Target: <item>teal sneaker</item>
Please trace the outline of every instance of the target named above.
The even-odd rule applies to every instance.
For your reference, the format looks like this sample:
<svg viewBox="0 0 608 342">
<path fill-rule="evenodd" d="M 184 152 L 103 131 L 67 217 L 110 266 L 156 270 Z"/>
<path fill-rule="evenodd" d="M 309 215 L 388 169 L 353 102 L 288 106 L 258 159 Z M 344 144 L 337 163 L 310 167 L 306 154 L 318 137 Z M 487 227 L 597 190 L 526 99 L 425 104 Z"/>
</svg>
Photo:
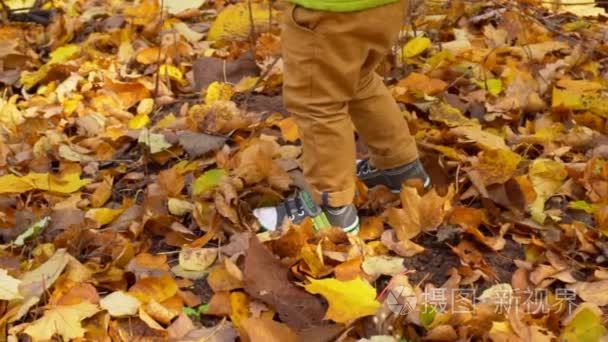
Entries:
<svg viewBox="0 0 608 342">
<path fill-rule="evenodd" d="M 274 207 L 266 207 L 255 209 L 253 214 L 264 229 L 270 231 L 274 231 L 279 229 L 287 219 L 295 224 L 299 224 L 306 218 L 310 217 L 313 222 L 313 227 L 317 230 L 328 228 L 332 226 L 341 228 L 347 233 L 353 234 L 358 233 L 359 227 L 359 219 L 355 205 L 350 205 L 339 208 L 321 207 L 314 202 L 308 192 L 301 191 L 294 197 L 285 201 Z"/>
</svg>

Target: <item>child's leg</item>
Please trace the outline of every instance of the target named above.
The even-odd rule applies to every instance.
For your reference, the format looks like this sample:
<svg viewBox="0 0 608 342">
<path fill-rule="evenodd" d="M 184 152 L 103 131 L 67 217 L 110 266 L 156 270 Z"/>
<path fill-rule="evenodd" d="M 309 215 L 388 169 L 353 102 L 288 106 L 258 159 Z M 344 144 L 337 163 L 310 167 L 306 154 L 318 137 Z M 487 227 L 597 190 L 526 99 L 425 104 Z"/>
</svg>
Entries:
<svg viewBox="0 0 608 342">
<path fill-rule="evenodd" d="M 404 165 L 418 159 L 417 144 L 411 135 L 407 124 L 399 107 L 379 76 L 372 71 L 367 76 L 361 87 L 356 99 L 350 102 L 350 111 L 352 120 L 359 134 L 371 151 L 371 160 L 374 166 L 380 169 L 390 169 Z"/>
<path fill-rule="evenodd" d="M 297 122 L 303 147 L 303 169 L 305 178 L 309 185 L 314 199 L 320 204 L 335 207 L 351 204 L 355 194 L 355 148 L 353 128 L 348 111 L 348 103 L 354 94 L 358 81 L 362 57 L 360 44 L 351 32 L 353 24 L 345 20 L 339 23 L 334 22 L 336 18 L 347 14 L 314 11 L 299 7 L 292 6 L 286 13 L 286 22 L 282 31 L 282 39 L 284 68 L 283 93 L 285 106 Z"/>
<path fill-rule="evenodd" d="M 368 45 L 368 53 L 361 72 L 361 77 L 358 83 L 357 93 L 349 104 L 349 110 L 351 114 L 351 118 L 359 134 L 366 143 L 371 152 L 371 159 L 374 166 L 380 169 L 389 169 L 404 165 L 417 159 L 418 155 L 415 141 L 410 134 L 407 124 L 399 107 L 375 70 L 385 57 L 396 40 L 402 25 L 403 15 L 400 15 L 401 21 L 392 20 L 385 26 L 386 34 L 378 37 L 372 44 Z M 392 16 L 388 5 L 378 10 L 385 9 L 384 13 L 378 11 L 377 15 L 386 18 Z M 404 7 L 400 8 L 404 12 Z"/>
<path fill-rule="evenodd" d="M 354 112 L 354 122 L 380 161 L 379 167 L 416 158 L 415 146 L 397 107 L 379 78 L 372 76 L 374 68 L 388 51 L 392 42 L 396 39 L 404 18 L 405 0 L 360 12 L 338 13 L 315 11 L 295 6 L 286 12 L 286 21 L 282 33 L 283 59 L 285 68 L 283 94 L 286 107 L 293 115 L 299 128 L 304 151 L 303 162 L 304 175 L 311 188 L 314 198 L 321 204 L 336 207 L 351 204 L 355 190 L 355 147 L 350 112 Z"/>
</svg>

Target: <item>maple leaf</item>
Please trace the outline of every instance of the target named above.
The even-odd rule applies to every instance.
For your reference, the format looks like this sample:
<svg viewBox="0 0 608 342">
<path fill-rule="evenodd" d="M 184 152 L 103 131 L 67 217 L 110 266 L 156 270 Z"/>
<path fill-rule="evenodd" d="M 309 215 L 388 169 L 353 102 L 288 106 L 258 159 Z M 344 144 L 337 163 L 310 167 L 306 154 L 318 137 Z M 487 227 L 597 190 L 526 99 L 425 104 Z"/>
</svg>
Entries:
<svg viewBox="0 0 608 342">
<path fill-rule="evenodd" d="M 366 282 L 359 278 L 347 281 L 340 281 L 336 279 L 324 279 L 318 280 L 309 278 L 310 283 L 305 285 L 305 289 L 310 293 L 323 295 L 329 303 L 329 307 L 324 318 L 340 323 L 345 323 L 361 317 L 372 315 L 378 310 L 381 305 L 376 299 L 376 292 L 374 288 Z"/>
<path fill-rule="evenodd" d="M 24 332 L 28 335 L 35 341 L 43 341 L 50 340 L 53 336 L 58 335 L 63 339 L 67 341 L 77 338 L 83 337 L 86 330 L 82 328 L 81 321 L 84 319 L 92 316 L 99 311 L 97 305 L 87 302 L 83 302 L 73 305 L 60 305 L 48 308 L 41 318 L 28 325 Z"/>
</svg>

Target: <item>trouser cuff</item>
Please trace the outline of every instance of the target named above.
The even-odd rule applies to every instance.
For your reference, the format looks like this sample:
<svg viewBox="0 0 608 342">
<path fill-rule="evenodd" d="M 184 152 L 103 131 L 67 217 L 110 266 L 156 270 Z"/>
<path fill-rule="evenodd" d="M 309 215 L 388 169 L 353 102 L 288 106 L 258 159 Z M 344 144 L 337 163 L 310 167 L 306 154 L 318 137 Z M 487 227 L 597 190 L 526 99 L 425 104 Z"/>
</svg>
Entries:
<svg viewBox="0 0 608 342">
<path fill-rule="evenodd" d="M 323 206 L 340 207 L 352 204 L 355 194 L 355 186 L 342 191 L 326 192 L 314 190 L 310 191 L 315 202 Z"/>
<path fill-rule="evenodd" d="M 404 148 L 399 149 L 396 153 L 390 155 L 384 156 L 372 155 L 370 159 L 375 167 L 382 170 L 395 168 L 401 166 L 408 164 L 418 159 L 418 151 L 415 143 L 413 143 Z"/>
</svg>

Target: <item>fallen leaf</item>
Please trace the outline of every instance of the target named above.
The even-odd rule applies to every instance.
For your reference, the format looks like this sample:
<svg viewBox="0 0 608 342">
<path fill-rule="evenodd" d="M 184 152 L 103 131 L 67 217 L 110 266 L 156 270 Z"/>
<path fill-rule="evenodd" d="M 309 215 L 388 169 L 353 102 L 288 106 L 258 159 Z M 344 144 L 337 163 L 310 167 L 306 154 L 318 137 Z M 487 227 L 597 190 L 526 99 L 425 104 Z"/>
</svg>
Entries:
<svg viewBox="0 0 608 342">
<path fill-rule="evenodd" d="M 272 320 L 261 318 L 246 318 L 241 322 L 242 328 L 251 342 L 294 342 L 298 340 L 295 332 L 286 325 Z"/>
<path fill-rule="evenodd" d="M 530 210 L 532 214 L 532 218 L 537 222 L 541 224 L 545 221 L 546 215 L 544 212 L 544 207 L 545 203 L 559 188 L 567 177 L 567 172 L 563 164 L 549 159 L 536 159 L 530 167 L 529 176 L 537 196 L 535 200 L 532 204 Z"/>
<path fill-rule="evenodd" d="M 168 143 L 164 135 L 156 133 L 152 133 L 147 129 L 142 129 L 138 138 L 138 142 L 143 144 L 149 147 L 152 154 L 157 153 L 167 149 L 173 146 L 169 143 Z"/>
<path fill-rule="evenodd" d="M 251 11 L 250 11 L 247 3 L 238 3 L 235 5 L 230 5 L 224 8 L 213 23 L 208 34 L 207 39 L 212 41 L 217 40 L 226 39 L 230 37 L 243 37 L 248 35 L 251 29 L 251 22 L 255 25 L 260 25 L 267 22 L 269 13 L 267 5 L 255 3 L 251 4 Z"/>
<path fill-rule="evenodd" d="M 203 248 L 197 249 L 185 248 L 180 251 L 179 256 L 179 264 L 184 270 L 191 271 L 203 271 L 209 268 L 215 261 L 217 257 L 218 253 L 217 248 Z"/>
<path fill-rule="evenodd" d="M 226 137 L 222 136 L 218 136 L 201 133 L 179 133 L 179 144 L 184 148 L 191 158 L 196 158 L 201 156 L 207 153 L 207 152 L 214 151 L 223 146 L 227 139 Z"/>
<path fill-rule="evenodd" d="M 136 315 L 139 309 L 141 302 L 136 298 L 123 291 L 116 291 L 112 293 L 101 299 L 99 304 L 101 308 L 107 310 L 109 314 L 113 317 L 131 316 Z"/>
<path fill-rule="evenodd" d="M 249 299 L 247 295 L 243 292 L 239 291 L 231 292 L 229 297 L 231 310 L 230 316 L 231 320 L 235 327 L 240 327 L 242 321 L 246 319 L 251 315 L 249 311 Z"/>
<path fill-rule="evenodd" d="M 13 242 L 15 246 L 23 246 L 26 240 L 36 236 L 49 225 L 50 217 L 47 216 L 37 222 L 31 226 L 17 237 Z"/>
<path fill-rule="evenodd" d="M 54 335 L 58 335 L 66 341 L 71 339 L 84 337 L 85 331 L 82 327 L 81 322 L 84 319 L 92 316 L 100 310 L 97 306 L 88 302 L 84 302 L 74 305 L 60 305 L 52 307 L 46 310 L 41 318 L 28 325 L 24 332 L 28 335 L 35 341 L 43 341 L 50 340 Z"/>
<path fill-rule="evenodd" d="M 64 270 L 68 263 L 70 255 L 63 249 L 59 249 L 45 262 L 37 268 L 24 274 L 21 278 L 21 282 L 19 285 L 19 291 L 24 299 L 15 299 L 15 304 L 19 305 L 19 309 L 15 316 L 10 318 L 10 323 L 20 319 L 27 313 L 30 308 L 39 302 L 44 292 L 48 290 L 55 282 Z"/>
<path fill-rule="evenodd" d="M 587 303 L 583 303 L 565 319 L 565 324 L 560 337 L 563 341 L 572 342 L 585 342 L 600 341 L 601 337 L 605 335 L 607 331 L 602 319 L 603 315 L 601 311 L 595 304 Z"/>
<path fill-rule="evenodd" d="M 263 302 L 278 313 L 281 320 L 296 330 L 318 325 L 322 322 L 324 311 L 319 299 L 296 286 L 288 280 L 289 269 L 283 265 L 273 255 L 258 239 L 254 234 L 249 241 L 249 247 L 246 253 L 244 271 L 245 290 L 250 296 Z"/>
<path fill-rule="evenodd" d="M 193 211 L 194 209 L 194 205 L 188 201 L 175 198 L 169 198 L 167 204 L 169 212 L 173 215 L 179 216 L 183 216 Z"/>
<path fill-rule="evenodd" d="M 166 274 L 160 277 L 151 277 L 140 279 L 129 289 L 128 294 L 136 298 L 143 303 L 147 303 L 154 299 L 157 302 L 162 302 L 172 297 L 177 293 L 178 288 L 174 279 Z"/>
<path fill-rule="evenodd" d="M 376 299 L 376 292 L 374 288 L 360 278 L 353 280 L 343 282 L 336 279 L 324 279 L 318 280 L 309 278 L 310 283 L 305 285 L 305 289 L 310 293 L 323 295 L 329 303 L 329 308 L 324 318 L 340 323 L 345 323 L 361 317 L 372 315 L 379 309 L 381 305 Z"/>
<path fill-rule="evenodd" d="M 288 142 L 296 142 L 299 138 L 299 133 L 298 128 L 293 117 L 289 117 L 280 121 L 276 124 L 280 129 L 284 140 Z"/>
<path fill-rule="evenodd" d="M 18 299 L 23 298 L 19 292 L 19 286 L 21 282 L 20 280 L 14 278 L 8 274 L 7 270 L 3 269 L 0 269 L 0 300 L 5 300 L 9 301 L 14 299 Z"/>
<path fill-rule="evenodd" d="M 373 277 L 378 277 L 382 275 L 396 275 L 404 272 L 406 269 L 404 265 L 404 259 L 399 257 L 381 256 L 369 256 L 371 257 L 366 257 L 361 266 L 364 272 L 369 275 Z"/>
<path fill-rule="evenodd" d="M 403 48 L 403 53 L 405 57 L 410 58 L 414 57 L 420 54 L 426 50 L 431 46 L 431 39 L 424 37 L 416 37 L 406 43 Z"/>
<path fill-rule="evenodd" d="M 573 284 L 568 284 L 567 288 L 575 291 L 576 294 L 582 299 L 587 302 L 593 303 L 599 306 L 603 306 L 608 305 L 608 280 L 600 280 L 602 281 L 590 282 L 577 282 Z"/>
<path fill-rule="evenodd" d="M 192 187 L 192 191 L 193 195 L 197 195 L 211 190 L 215 188 L 219 185 L 220 180 L 227 174 L 225 170 L 221 169 L 213 169 L 207 171 L 200 176 L 193 182 Z"/>
<path fill-rule="evenodd" d="M 90 179 L 81 179 L 80 174 L 74 173 L 65 174 L 61 177 L 57 175 L 45 173 L 39 173 L 31 172 L 26 175 L 21 177 L 13 175 L 8 175 L 0 176 L 0 193 L 21 193 L 32 190 L 41 190 L 58 193 L 69 194 L 77 191 L 82 187 L 90 183 Z"/>
</svg>

